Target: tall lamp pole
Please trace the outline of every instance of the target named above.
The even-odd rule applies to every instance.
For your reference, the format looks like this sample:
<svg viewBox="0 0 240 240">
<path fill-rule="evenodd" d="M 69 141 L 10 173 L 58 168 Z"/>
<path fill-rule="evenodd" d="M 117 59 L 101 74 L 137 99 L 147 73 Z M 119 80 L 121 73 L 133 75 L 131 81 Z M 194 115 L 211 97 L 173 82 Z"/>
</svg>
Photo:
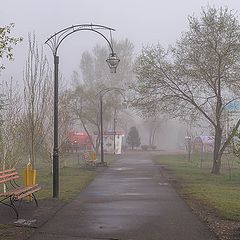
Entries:
<svg viewBox="0 0 240 240">
<path fill-rule="evenodd" d="M 122 91 L 124 91 L 124 89 L 115 87 L 116 88 L 112 87 L 114 88 L 107 88 L 103 89 L 96 94 L 99 95 L 100 107 L 100 136 L 101 152 L 101 165 L 105 166 L 107 164 L 104 161 L 104 156 L 103 135 L 104 135 L 103 132 L 103 96 L 107 93 L 111 91 L 115 91 L 120 93 L 123 97 L 123 95 Z M 115 151 L 115 146 L 114 148 L 114 153 Z M 114 135 L 115 138 L 115 133 Z M 113 131 L 115 132 L 115 130 Z M 115 139 L 114 140 L 115 142 Z"/>
<path fill-rule="evenodd" d="M 101 164 L 104 165 L 104 154 L 103 139 L 103 96 L 104 95 L 100 94 L 100 136 L 101 140 L 100 138 L 101 146 Z"/>
<path fill-rule="evenodd" d="M 116 153 L 116 125 L 117 121 L 116 116 L 116 110 L 115 108 L 114 115 L 113 129 L 114 133 L 113 131 L 114 137 L 114 156 Z"/>
<path fill-rule="evenodd" d="M 59 198 L 59 159 L 58 140 L 58 77 L 59 59 L 59 55 L 58 57 L 55 53 L 54 58 L 54 127 L 53 125 L 54 131 L 54 135 L 53 139 L 54 143 L 53 148 L 53 198 Z"/>
<path fill-rule="evenodd" d="M 186 136 L 185 138 L 187 150 L 188 152 L 188 161 L 191 161 L 191 136 Z"/>
<path fill-rule="evenodd" d="M 111 51 L 107 60 L 106 60 L 111 72 L 116 72 L 116 68 L 120 60 L 119 59 L 113 49 L 112 38 L 111 32 L 116 30 L 102 25 L 92 24 L 80 24 L 65 28 L 56 33 L 46 40 L 45 44 L 49 46 L 52 51 L 54 59 L 54 124 L 53 131 L 54 129 L 53 140 L 53 194 L 53 198 L 59 199 L 59 160 L 58 137 L 58 87 L 59 57 L 57 54 L 58 49 L 62 42 L 69 36 L 76 32 L 83 31 L 89 31 L 94 32 L 98 34 L 104 38 L 107 42 Z M 103 32 L 107 30 L 110 34 L 110 38 L 109 40 Z"/>
</svg>

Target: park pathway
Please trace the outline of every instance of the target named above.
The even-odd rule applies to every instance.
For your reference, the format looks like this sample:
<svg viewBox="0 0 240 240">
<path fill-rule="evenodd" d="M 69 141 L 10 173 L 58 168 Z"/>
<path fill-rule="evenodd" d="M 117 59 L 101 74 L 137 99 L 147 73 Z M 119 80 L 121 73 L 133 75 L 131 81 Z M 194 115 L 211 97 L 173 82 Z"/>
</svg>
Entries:
<svg viewBox="0 0 240 240">
<path fill-rule="evenodd" d="M 214 236 L 202 222 L 193 214 L 189 208 L 162 176 L 160 171 L 152 162 L 150 156 L 145 153 L 129 153 L 122 156 L 108 168 L 99 174 L 91 184 L 73 201 L 64 207 L 52 218 L 34 233 L 30 240 L 53 240 L 57 239 L 62 240 L 98 240 L 165 240 L 217 240 Z"/>
</svg>

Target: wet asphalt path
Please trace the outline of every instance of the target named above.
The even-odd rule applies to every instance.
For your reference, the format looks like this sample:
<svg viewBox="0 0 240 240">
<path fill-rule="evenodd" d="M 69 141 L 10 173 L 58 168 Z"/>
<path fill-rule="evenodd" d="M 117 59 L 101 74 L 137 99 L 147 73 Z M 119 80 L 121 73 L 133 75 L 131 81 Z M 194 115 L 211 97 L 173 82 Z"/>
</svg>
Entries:
<svg viewBox="0 0 240 240">
<path fill-rule="evenodd" d="M 153 164 L 148 155 L 138 153 L 124 155 L 103 172 L 98 175 L 95 179 L 74 201 L 67 205 L 37 231 L 31 239 L 36 240 L 60 239 L 73 240 L 77 239 L 84 240 L 110 239 L 115 240 L 211 240 L 216 240 L 214 236 L 207 228 L 191 211 L 181 198 L 177 195 L 173 188 L 165 181 L 157 167 Z"/>
</svg>

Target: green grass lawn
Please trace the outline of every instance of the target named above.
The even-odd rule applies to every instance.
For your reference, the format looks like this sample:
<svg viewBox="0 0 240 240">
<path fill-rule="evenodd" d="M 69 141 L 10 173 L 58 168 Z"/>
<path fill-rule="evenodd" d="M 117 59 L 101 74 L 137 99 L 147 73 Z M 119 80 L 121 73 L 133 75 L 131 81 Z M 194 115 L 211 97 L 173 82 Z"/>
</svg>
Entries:
<svg viewBox="0 0 240 240">
<path fill-rule="evenodd" d="M 230 176 L 229 166 L 228 161 L 230 164 L 233 158 L 224 156 L 223 161 L 221 174 L 216 176 L 211 174 L 211 155 L 207 155 L 203 156 L 202 165 L 198 154 L 192 155 L 192 159 L 189 163 L 187 155 L 160 155 L 154 157 L 154 161 L 158 164 L 164 165 L 168 169 L 170 174 L 175 177 L 180 184 L 181 188 L 178 188 L 181 194 L 186 198 L 195 199 L 215 210 L 221 216 L 227 219 L 234 220 L 240 220 L 240 166 L 234 158 Z"/>
<path fill-rule="evenodd" d="M 60 200 L 68 201 L 80 193 L 83 188 L 95 177 L 95 173 L 96 172 L 85 169 L 70 167 L 65 167 L 60 169 L 60 191 Z M 48 171 L 43 171 L 39 170 L 41 171 L 37 171 L 37 182 L 41 186 L 41 190 L 37 193 L 37 197 L 38 199 L 42 199 L 51 198 L 52 196 L 52 174 Z"/>
<path fill-rule="evenodd" d="M 85 188 L 89 183 L 89 182 L 93 180 L 96 174 L 95 168 L 85 168 L 84 162 L 79 154 L 75 153 L 71 153 L 61 157 L 60 178 L 60 200 L 69 201 L 81 192 L 81 190 Z M 50 164 L 46 161 L 42 160 L 39 158 L 36 164 L 37 176 L 37 183 L 41 186 L 41 190 L 36 194 L 38 199 L 48 199 L 52 197 L 52 179 L 51 168 Z M 114 155 L 105 155 L 105 161 L 109 163 L 114 160 Z M 23 175 L 23 170 L 26 165 L 24 163 L 18 166 L 20 174 Z M 23 182 L 22 178 L 20 181 Z"/>
</svg>

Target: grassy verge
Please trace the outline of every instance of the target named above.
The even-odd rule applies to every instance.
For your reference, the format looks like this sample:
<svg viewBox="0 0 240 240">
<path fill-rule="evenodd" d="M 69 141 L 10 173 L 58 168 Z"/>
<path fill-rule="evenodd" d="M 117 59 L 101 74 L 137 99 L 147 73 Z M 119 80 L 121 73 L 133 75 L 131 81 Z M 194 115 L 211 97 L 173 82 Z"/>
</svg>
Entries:
<svg viewBox="0 0 240 240">
<path fill-rule="evenodd" d="M 61 158 L 60 179 L 60 200 L 69 201 L 77 195 L 87 186 L 89 182 L 93 180 L 96 174 L 95 168 L 85 168 L 84 162 L 79 154 L 75 153 L 66 155 Z M 50 199 L 52 196 L 52 179 L 51 166 L 45 161 L 41 161 L 39 160 L 36 165 L 37 173 L 37 183 L 41 186 L 41 190 L 37 194 L 37 199 Z M 114 160 L 114 156 L 110 155 L 105 155 L 105 161 L 109 163 Z M 21 172 L 25 165 L 19 167 Z"/>
<path fill-rule="evenodd" d="M 60 169 L 60 200 L 67 201 L 71 200 L 74 197 L 81 192 L 81 191 L 95 176 L 95 172 L 93 171 L 77 168 L 69 167 L 65 167 Z M 37 181 L 41 187 L 42 188 L 37 194 L 38 199 L 46 199 L 51 198 L 52 194 L 52 175 L 49 171 L 45 172 L 41 170 L 37 172 Z"/>
<path fill-rule="evenodd" d="M 223 162 L 222 173 L 217 176 L 211 174 L 211 156 L 205 156 L 200 168 L 198 155 L 193 156 L 192 161 L 188 162 L 186 155 L 162 155 L 154 157 L 154 161 L 159 164 L 164 165 L 168 169 L 170 174 L 175 177 L 180 186 L 179 191 L 184 197 L 197 200 L 213 209 L 221 216 L 226 219 L 233 220 L 240 220 L 240 170 L 238 164 L 233 164 L 230 176 L 229 157 L 224 157 Z"/>
</svg>

